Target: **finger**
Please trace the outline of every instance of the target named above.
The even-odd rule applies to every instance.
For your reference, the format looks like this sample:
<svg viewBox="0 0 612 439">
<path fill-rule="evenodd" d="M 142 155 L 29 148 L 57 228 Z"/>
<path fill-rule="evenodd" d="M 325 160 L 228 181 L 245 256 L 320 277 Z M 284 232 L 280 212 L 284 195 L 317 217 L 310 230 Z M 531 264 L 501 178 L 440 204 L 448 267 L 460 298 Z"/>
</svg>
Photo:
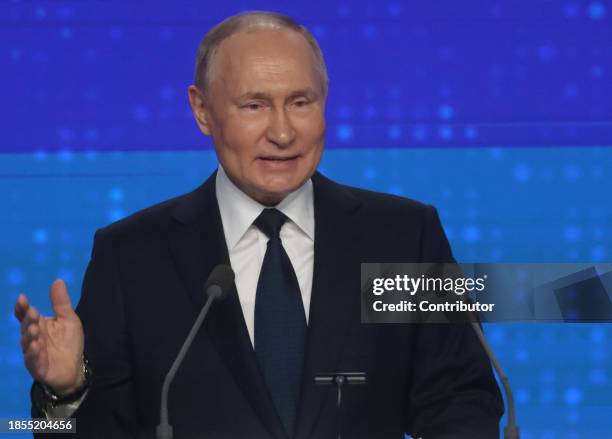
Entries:
<svg viewBox="0 0 612 439">
<path fill-rule="evenodd" d="M 30 347 L 30 344 L 29 337 L 25 334 L 21 336 L 20 341 L 21 352 L 25 354 Z"/>
<path fill-rule="evenodd" d="M 28 328 L 21 338 L 21 343 L 22 351 L 25 353 L 33 341 L 38 341 L 40 333 L 40 329 L 37 324 L 32 324 Z"/>
<path fill-rule="evenodd" d="M 37 342 L 33 342 L 25 353 L 24 356 L 24 360 L 27 368 L 35 379 L 40 379 L 42 374 L 40 356 L 41 358 L 41 345 Z"/>
<path fill-rule="evenodd" d="M 33 342 L 33 343 L 29 345 L 27 351 L 26 349 L 25 356 L 26 360 L 31 362 L 39 355 L 40 351 L 40 344 L 37 342 Z"/>
<path fill-rule="evenodd" d="M 17 321 L 21 322 L 25 316 L 26 313 L 29 306 L 29 303 L 26 296 L 22 294 L 20 294 L 17 299 L 15 305 L 15 317 L 19 320 Z"/>
<path fill-rule="evenodd" d="M 21 323 L 21 332 L 22 336 L 27 330 L 29 326 L 38 322 L 40 315 L 36 308 L 32 306 L 30 306 L 27 311 L 25 316 Z"/>
<path fill-rule="evenodd" d="M 50 324 L 54 324 L 54 319 L 46 317 L 41 316 L 38 323 L 40 331 L 40 335 L 39 340 L 43 344 L 47 342 L 47 340 L 49 337 L 49 330 L 48 325 Z"/>
<path fill-rule="evenodd" d="M 47 372 L 48 366 L 48 351 L 43 342 L 40 340 L 32 343 L 31 348 L 31 352 L 27 353 L 26 356 L 29 359 L 32 369 L 36 374 L 38 380 L 44 382 L 44 378 Z"/>
<path fill-rule="evenodd" d="M 69 317 L 73 315 L 74 311 L 72 307 L 70 298 L 65 284 L 63 280 L 59 279 L 53 282 L 50 293 L 52 309 L 57 317 Z"/>
</svg>

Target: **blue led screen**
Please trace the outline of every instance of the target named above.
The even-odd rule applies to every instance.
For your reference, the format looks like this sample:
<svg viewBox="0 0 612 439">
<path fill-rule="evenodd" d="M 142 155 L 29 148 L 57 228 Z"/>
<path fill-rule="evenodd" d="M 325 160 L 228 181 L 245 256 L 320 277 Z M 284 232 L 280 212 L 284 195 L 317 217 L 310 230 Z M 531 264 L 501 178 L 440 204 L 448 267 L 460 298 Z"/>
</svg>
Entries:
<svg viewBox="0 0 612 439">
<path fill-rule="evenodd" d="M 0 418 L 28 416 L 30 379 L 18 348 L 19 327 L 12 314 L 14 299 L 23 291 L 45 312 L 49 314 L 48 287 L 57 276 L 66 280 L 75 303 L 95 230 L 141 208 L 192 189 L 211 173 L 216 164 L 210 141 L 199 133 L 187 103 L 186 88 L 192 82 L 194 58 L 199 40 L 212 25 L 230 15 L 246 9 L 270 9 L 291 14 L 311 29 L 323 48 L 330 76 L 330 92 L 327 105 L 328 139 L 321 170 L 337 181 L 414 198 L 437 206 L 457 259 L 468 262 L 612 262 L 612 4 L 608 1 L 447 1 L 425 2 L 390 1 L 228 2 L 57 1 L 7 1 L 0 3 L 0 88 L 2 99 L 0 126 L 0 193 L 3 208 L 0 217 L 0 389 Z M 519 421 L 524 438 L 608 438 L 612 429 L 612 329 L 606 324 L 489 324 L 485 330 L 514 387 Z"/>
</svg>

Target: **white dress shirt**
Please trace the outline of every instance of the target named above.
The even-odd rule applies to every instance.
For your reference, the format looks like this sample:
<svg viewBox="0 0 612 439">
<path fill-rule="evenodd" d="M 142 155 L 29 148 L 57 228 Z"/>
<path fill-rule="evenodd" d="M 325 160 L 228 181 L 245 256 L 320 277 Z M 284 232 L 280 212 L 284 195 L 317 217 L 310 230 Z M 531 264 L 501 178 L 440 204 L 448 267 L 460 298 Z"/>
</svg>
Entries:
<svg viewBox="0 0 612 439">
<path fill-rule="evenodd" d="M 251 341 L 255 347 L 254 334 L 254 319 L 256 292 L 259 275 L 267 247 L 268 237 L 252 224 L 266 206 L 262 205 L 245 194 L 230 180 L 220 165 L 216 177 L 216 193 L 231 265 L 235 273 L 235 283 L 244 318 Z M 306 183 L 283 199 L 275 208 L 289 217 L 280 230 L 280 238 L 297 276 L 305 312 L 306 322 L 308 322 L 313 273 L 314 253 L 314 208 L 312 183 L 310 178 Z"/>
</svg>

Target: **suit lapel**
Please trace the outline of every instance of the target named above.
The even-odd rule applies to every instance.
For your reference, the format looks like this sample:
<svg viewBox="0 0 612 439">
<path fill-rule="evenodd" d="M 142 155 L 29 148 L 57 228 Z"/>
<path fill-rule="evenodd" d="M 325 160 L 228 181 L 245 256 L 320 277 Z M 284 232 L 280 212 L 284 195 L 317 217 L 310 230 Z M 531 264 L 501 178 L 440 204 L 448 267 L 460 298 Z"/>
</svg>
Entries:
<svg viewBox="0 0 612 439">
<path fill-rule="evenodd" d="M 346 306 L 355 302 L 354 291 L 349 291 L 343 284 L 346 279 L 359 278 L 359 265 L 351 262 L 355 257 L 359 239 L 354 215 L 361 203 L 347 190 L 317 173 L 313 177 L 315 221 L 315 242 L 313 280 L 302 387 L 302 396 L 297 418 L 296 439 L 305 439 L 310 437 L 316 421 L 320 414 L 331 387 L 322 388 L 313 386 L 314 376 L 318 373 L 337 372 L 336 367 L 346 339 L 350 313 Z"/>
<path fill-rule="evenodd" d="M 199 188 L 185 196 L 174 211 L 174 217 L 178 223 L 174 225 L 170 235 L 170 247 L 179 272 L 193 302 L 194 319 L 205 302 L 203 287 L 209 273 L 217 264 L 229 264 L 229 256 L 224 236 L 215 190 L 215 182 L 216 172 Z M 265 386 L 246 327 L 240 303 L 234 286 L 233 290 L 225 300 L 214 303 L 204 324 L 205 329 L 210 339 L 248 401 L 272 436 L 276 438 L 287 438 Z"/>
</svg>

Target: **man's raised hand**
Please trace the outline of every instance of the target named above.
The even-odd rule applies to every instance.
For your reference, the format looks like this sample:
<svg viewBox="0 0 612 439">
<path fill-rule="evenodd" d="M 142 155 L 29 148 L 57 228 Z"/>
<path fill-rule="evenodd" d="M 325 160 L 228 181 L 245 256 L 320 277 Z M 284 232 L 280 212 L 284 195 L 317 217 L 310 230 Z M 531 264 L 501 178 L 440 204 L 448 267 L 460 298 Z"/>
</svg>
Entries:
<svg viewBox="0 0 612 439">
<path fill-rule="evenodd" d="M 84 345 L 84 336 L 81 321 L 72 307 L 65 283 L 58 279 L 52 284 L 50 293 L 52 309 L 55 315 L 51 317 L 44 317 L 34 307 L 30 305 L 28 300 L 22 293 L 17 299 L 15 306 L 15 316 L 21 323 L 21 346 L 26 367 L 33 378 L 49 387 L 59 394 L 68 394 L 76 390 L 83 384 L 84 378 L 81 368 Z"/>
</svg>

